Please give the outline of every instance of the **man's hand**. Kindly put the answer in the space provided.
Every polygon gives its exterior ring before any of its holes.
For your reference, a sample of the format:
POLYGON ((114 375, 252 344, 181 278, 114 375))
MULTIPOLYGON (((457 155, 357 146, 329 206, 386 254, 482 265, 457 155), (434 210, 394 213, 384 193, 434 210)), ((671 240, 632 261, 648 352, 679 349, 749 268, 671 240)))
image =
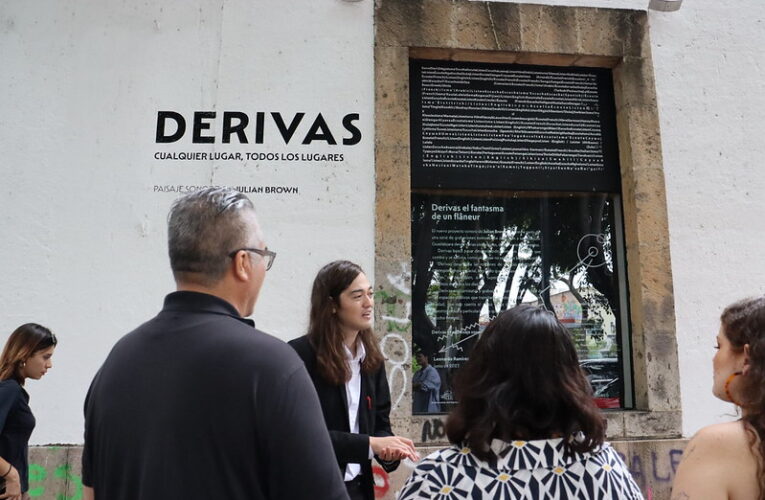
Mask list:
POLYGON ((386 461, 400 460, 406 458, 417 461, 421 458, 415 449, 413 442, 409 439, 397 436, 388 436, 386 437, 370 437, 370 445, 375 455, 386 461))

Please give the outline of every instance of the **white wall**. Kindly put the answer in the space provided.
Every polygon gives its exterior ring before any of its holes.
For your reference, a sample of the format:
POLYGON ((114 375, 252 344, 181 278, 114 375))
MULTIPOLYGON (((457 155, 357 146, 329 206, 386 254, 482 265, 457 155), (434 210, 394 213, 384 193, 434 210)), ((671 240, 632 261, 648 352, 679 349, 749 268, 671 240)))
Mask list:
POLYGON ((685 1, 680 11, 672 13, 649 12, 661 128, 669 214, 672 264, 677 323, 684 433, 689 436, 705 424, 733 418, 733 406, 716 400, 711 393, 713 348, 722 308, 737 299, 765 293, 765 260, 762 255, 765 238, 765 144, 762 134, 765 117, 765 53, 761 50, 765 39, 765 3, 759 0, 744 0, 732 3, 713 0, 685 1))
POLYGON ((373 76, 373 3, 350 3, 339 0, 222 0, 139 2, 104 0, 39 1, 5 0, 0 4, 0 152, 0 226, 3 236, 0 242, 0 342, 19 324, 33 320, 51 327, 60 339, 53 370, 41 381, 28 384, 38 424, 32 443, 82 442, 81 406, 89 382, 117 338, 155 314, 173 284, 166 256, 166 213, 177 193, 154 192, 154 185, 268 185, 298 187, 298 195, 252 194, 270 247, 278 252, 254 316, 259 327, 287 340, 304 333, 310 284, 320 265, 337 258, 350 258, 371 271, 374 251, 373 76), (176 144, 154 144, 157 110, 175 110, 190 118, 193 111, 246 111, 254 124, 256 111, 307 114, 289 146, 279 139, 273 125, 266 129, 265 144, 192 145, 188 134, 176 144), (155 161, 155 151, 186 151, 343 153, 343 162, 155 161), (362 141, 356 146, 300 145, 300 140, 319 111, 330 123, 338 141, 348 135, 339 124, 345 114, 358 112, 362 141))

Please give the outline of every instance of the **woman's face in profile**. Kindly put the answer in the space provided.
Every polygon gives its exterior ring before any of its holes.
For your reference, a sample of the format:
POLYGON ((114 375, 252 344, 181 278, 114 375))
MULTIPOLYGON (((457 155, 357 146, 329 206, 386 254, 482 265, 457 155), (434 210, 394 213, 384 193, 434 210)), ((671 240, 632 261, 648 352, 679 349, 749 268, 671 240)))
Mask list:
POLYGON ((37 351, 26 360, 22 373, 25 378, 31 378, 39 381, 52 366, 52 356, 56 346, 51 346, 49 348, 37 351))
MULTIPOLYGON (((722 326, 721 326, 717 336, 717 343, 715 347, 717 351, 713 358, 713 394, 718 398, 724 401, 729 401, 725 391, 725 382, 732 373, 743 371, 745 357, 744 350, 735 350, 726 335, 722 326)), ((735 383, 733 380, 729 386, 729 391, 734 392, 735 383)))

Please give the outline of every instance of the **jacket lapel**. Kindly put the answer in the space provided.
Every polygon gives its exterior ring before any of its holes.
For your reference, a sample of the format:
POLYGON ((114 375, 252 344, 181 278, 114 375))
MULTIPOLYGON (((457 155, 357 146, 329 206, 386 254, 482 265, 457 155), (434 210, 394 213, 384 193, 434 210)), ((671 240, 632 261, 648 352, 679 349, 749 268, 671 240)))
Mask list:
POLYGON ((348 396, 347 392, 345 388, 345 384, 337 385, 337 389, 340 393, 340 399, 343 403, 343 408, 342 421, 345 422, 345 427, 348 427, 348 432, 352 431, 351 430, 348 424, 348 396))
POLYGON ((374 406, 373 394, 374 394, 370 385, 370 377, 368 376, 362 371, 361 376, 361 385, 359 407, 358 417, 359 421, 359 432, 365 434, 369 434, 371 426, 370 424, 374 406))

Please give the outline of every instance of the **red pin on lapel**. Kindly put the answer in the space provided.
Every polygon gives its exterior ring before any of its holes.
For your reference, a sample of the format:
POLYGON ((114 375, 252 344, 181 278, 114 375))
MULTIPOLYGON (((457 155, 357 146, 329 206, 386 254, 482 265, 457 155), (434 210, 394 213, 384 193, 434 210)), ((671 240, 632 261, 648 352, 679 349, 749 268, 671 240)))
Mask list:
POLYGON ((368 409, 371 410, 372 408, 372 402, 371 397, 367 395, 366 397, 368 405, 368 409))

